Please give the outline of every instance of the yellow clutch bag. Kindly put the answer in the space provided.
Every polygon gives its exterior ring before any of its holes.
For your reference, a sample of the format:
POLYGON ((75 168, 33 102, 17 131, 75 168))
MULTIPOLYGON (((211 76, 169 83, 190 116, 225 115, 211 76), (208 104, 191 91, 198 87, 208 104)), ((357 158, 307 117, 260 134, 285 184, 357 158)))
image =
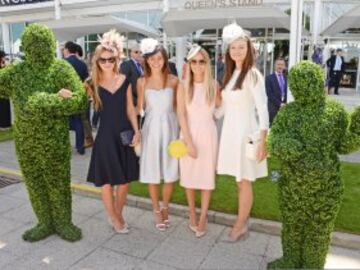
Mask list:
POLYGON ((186 154, 187 156, 188 150, 186 144, 181 140, 172 140, 168 146, 168 152, 170 156, 177 159, 185 156, 186 154))

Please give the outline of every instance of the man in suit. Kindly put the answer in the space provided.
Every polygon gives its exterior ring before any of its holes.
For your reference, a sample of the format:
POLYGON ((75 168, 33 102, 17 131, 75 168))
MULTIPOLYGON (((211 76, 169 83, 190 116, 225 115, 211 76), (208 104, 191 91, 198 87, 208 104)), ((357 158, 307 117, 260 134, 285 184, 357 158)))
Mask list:
POLYGON ((168 65, 170 73, 171 74, 177 77, 178 77, 178 73, 177 71, 176 64, 172 61, 174 60, 172 60, 168 62, 168 65))
POLYGON ((335 95, 339 95, 339 91, 338 91, 341 79, 343 74, 345 70, 345 63, 344 58, 342 55, 342 50, 337 48, 336 53, 336 54, 331 56, 327 61, 327 66, 329 70, 329 75, 330 81, 328 87, 328 94, 330 94, 331 88, 334 87, 334 93, 335 95))
MULTIPOLYGON (((78 45, 73 42, 69 41, 65 43, 63 52, 64 58, 67 61, 71 64, 79 76, 83 83, 89 76, 87 66, 77 55, 78 51, 78 45)), ((84 134, 84 128, 81 115, 72 115, 70 118, 70 129, 75 131, 76 139, 76 147, 79 154, 81 155, 85 154, 84 139, 85 135, 84 134)))
POLYGON ((141 53, 139 44, 138 43, 134 43, 129 46, 130 53, 130 59, 126 61, 123 62, 120 66, 120 73, 124 74, 126 77, 130 82, 132 90, 134 104, 136 107, 137 99, 137 81, 139 77, 143 75, 144 72, 143 67, 141 64, 143 61, 142 57, 143 58, 141 53))
POLYGON ((287 79, 284 73, 286 66, 285 59, 280 58, 275 61, 275 72, 267 76, 265 80, 265 84, 268 101, 269 120, 271 125, 277 113, 281 107, 286 104, 287 100, 287 79))

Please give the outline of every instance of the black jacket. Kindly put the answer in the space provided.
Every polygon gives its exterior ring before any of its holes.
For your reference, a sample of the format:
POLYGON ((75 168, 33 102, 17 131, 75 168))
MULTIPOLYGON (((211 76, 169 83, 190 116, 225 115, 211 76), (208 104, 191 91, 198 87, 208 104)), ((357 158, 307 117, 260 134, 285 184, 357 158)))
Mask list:
MULTIPOLYGON (((336 59, 336 55, 332 55, 327 61, 326 63, 328 68, 329 68, 331 74, 332 71, 333 73, 334 66, 335 68, 336 59)), ((342 62, 341 67, 341 72, 343 73, 345 70, 345 63, 344 58, 342 55, 341 58, 342 62)))
POLYGON ((133 60, 130 59, 123 62, 120 66, 120 73, 125 75, 131 85, 133 98, 134 104, 136 107, 137 101, 137 81, 141 74, 138 70, 133 60))
POLYGON ((75 55, 71 55, 68 57, 64 59, 69 62, 72 65, 76 72, 79 76, 82 82, 83 82, 89 77, 87 65, 86 66, 85 62, 80 59, 75 55))

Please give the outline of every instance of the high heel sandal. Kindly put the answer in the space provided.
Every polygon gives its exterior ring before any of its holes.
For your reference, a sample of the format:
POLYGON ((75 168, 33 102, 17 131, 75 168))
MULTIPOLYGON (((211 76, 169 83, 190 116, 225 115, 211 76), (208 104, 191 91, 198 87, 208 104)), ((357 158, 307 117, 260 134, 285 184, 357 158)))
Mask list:
MULTIPOLYGON (((158 223, 157 224, 155 220, 155 225, 156 229, 158 229, 160 231, 165 231, 166 229, 166 224, 164 222, 158 223)), ((156 214, 156 220, 159 215, 162 219, 162 214, 161 210, 154 210, 155 216, 156 214)))
POLYGON ((189 223, 188 226, 189 229, 196 234, 197 232, 197 226, 194 226, 189 223))
POLYGON ((246 240, 249 236, 250 235, 249 230, 248 220, 247 220, 244 225, 239 231, 235 238, 230 238, 230 236, 229 235, 225 242, 229 242, 233 243, 238 241, 242 241, 246 240))
MULTIPOLYGON (((166 227, 167 228, 168 228, 172 225, 171 224, 169 220, 169 218, 165 219, 164 218, 164 223, 166 227)), ((161 211, 163 216, 163 210, 167 211, 167 217, 169 215, 168 212, 168 207, 163 207, 161 211)))
POLYGON ((205 235, 207 232, 207 230, 201 231, 196 230, 195 236, 198 238, 200 238, 204 236, 205 236, 205 235))
MULTIPOLYGON (((126 221, 123 225, 124 228, 130 229, 130 226, 126 221)), ((108 217, 108 222, 110 226, 114 226, 113 225, 112 221, 110 217, 108 217)))
POLYGON ((108 221, 109 223, 112 227, 116 233, 121 234, 128 234, 129 232, 128 226, 127 228, 124 224, 123 227, 124 228, 120 229, 115 227, 114 224, 114 223, 110 217, 109 216, 108 221))
POLYGON ((203 231, 199 231, 197 226, 195 236, 198 238, 200 238, 204 236, 207 232, 207 220, 205 226, 205 227, 203 231))

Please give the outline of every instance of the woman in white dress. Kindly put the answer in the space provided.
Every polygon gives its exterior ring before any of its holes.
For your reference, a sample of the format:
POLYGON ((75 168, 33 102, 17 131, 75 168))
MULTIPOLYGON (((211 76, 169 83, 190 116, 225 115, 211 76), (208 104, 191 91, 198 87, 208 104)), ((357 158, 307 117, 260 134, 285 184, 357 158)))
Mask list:
POLYGON ((263 77, 259 71, 255 67, 254 47, 247 32, 235 23, 224 27, 223 32, 223 41, 226 46, 224 83, 225 87, 222 92, 222 110, 224 117, 220 142, 217 172, 221 174, 234 176, 237 182, 238 192, 238 215, 235 223, 228 236, 230 241, 234 241, 245 238, 248 234, 248 227, 247 222, 252 206, 253 201, 252 182, 259 178, 267 175, 266 148, 266 139, 269 123, 267 105, 267 99, 263 77), (255 158, 252 159, 246 149, 250 137, 254 138, 255 152, 255 158))
POLYGON ((149 38, 142 40, 140 47, 144 57, 145 62, 144 71, 144 76, 138 79, 137 85, 138 95, 138 109, 141 115, 145 108, 145 120, 141 132, 141 138, 142 144, 140 162, 140 182, 148 185, 150 195, 155 216, 155 225, 158 230, 163 231, 170 226, 168 208, 172 193, 174 184, 178 179, 178 160, 169 155, 167 149, 170 142, 178 138, 178 124, 175 110, 176 94, 178 79, 169 73, 167 53, 163 47, 154 39, 149 38), (161 210, 159 202, 160 185, 163 180, 164 183, 162 189, 163 206, 161 210))

